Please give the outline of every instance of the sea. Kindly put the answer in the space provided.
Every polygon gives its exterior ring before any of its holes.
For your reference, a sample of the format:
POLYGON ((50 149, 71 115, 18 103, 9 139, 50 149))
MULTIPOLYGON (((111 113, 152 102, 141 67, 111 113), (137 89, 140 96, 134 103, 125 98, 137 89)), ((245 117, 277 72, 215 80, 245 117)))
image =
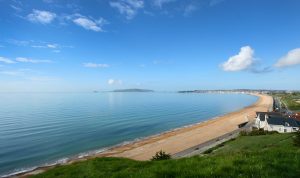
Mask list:
POLYGON ((256 102, 258 98, 255 96, 243 94, 191 93, 163 92, 89 92, 84 93, 0 93, 0 177, 31 170, 40 166, 46 166, 65 162, 72 158, 81 157, 102 152, 109 148, 117 145, 124 144, 153 135, 201 122, 235 111, 239 110, 256 102))

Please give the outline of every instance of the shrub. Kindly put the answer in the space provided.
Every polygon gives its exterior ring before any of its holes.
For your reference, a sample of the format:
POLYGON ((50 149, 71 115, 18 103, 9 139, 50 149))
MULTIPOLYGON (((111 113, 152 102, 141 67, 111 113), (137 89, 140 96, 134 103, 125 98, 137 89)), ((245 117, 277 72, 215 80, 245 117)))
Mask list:
POLYGON ((240 133, 240 136, 247 136, 248 134, 248 132, 244 130, 243 129, 240 133))
POLYGON ((293 138, 294 144, 295 145, 299 147, 300 147, 300 131, 299 129, 296 133, 296 135, 294 139, 293 138))
POLYGON ((161 150, 162 151, 156 152, 156 153, 152 158, 151 160, 153 161, 160 160, 166 160, 171 159, 171 155, 161 150))
POLYGON ((275 131, 266 131, 262 129, 258 129, 260 130, 253 130, 249 132, 245 131, 241 131, 240 134, 242 136, 252 136, 263 135, 267 135, 276 134, 279 132, 275 131))

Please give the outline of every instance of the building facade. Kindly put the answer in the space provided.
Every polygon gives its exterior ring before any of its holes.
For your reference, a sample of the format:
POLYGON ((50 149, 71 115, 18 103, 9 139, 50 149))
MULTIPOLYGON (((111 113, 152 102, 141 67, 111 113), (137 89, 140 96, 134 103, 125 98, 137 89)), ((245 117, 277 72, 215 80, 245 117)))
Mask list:
POLYGON ((263 129, 269 131, 276 131, 280 133, 284 133, 295 132, 299 130, 300 122, 292 118, 286 117, 279 113, 273 112, 258 112, 257 111, 256 116, 254 127, 258 129, 263 129))

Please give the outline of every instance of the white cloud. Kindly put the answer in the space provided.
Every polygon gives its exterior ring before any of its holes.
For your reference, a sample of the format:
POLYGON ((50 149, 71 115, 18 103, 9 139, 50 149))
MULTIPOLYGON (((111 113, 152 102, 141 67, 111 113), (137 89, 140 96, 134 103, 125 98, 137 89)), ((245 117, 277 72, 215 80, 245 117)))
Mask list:
POLYGON ((158 7, 161 8, 162 8, 163 5, 167 3, 170 3, 175 1, 177 0, 154 0, 153 4, 158 7))
POLYGON ((136 15, 138 10, 144 8, 144 1, 142 0, 120 0, 118 1, 110 1, 110 6, 117 9, 118 10, 120 14, 125 15, 126 19, 130 20, 131 19, 136 15))
POLYGON ((122 83, 122 81, 121 80, 109 79, 107 83, 110 85, 121 85, 122 83))
POLYGON ((55 44, 47 44, 47 47, 50 48, 57 48, 57 45, 55 44))
POLYGON ((49 60, 38 60, 27 58, 22 57, 18 57, 17 56, 16 61, 20 62, 29 63, 50 63, 53 61, 49 60))
POLYGON ((275 65, 275 67, 286 67, 300 64, 300 48, 295 48, 297 49, 290 50, 286 55, 279 59, 275 65))
POLYGON ((253 58, 254 52, 254 50, 249 46, 245 46, 241 48, 239 53, 236 55, 231 57, 225 62, 221 65, 222 69, 225 71, 238 71, 245 70, 250 68, 254 62, 254 56, 253 58))
POLYGON ((15 61, 9 59, 4 57, 0 57, 0 62, 1 62, 9 64, 15 63, 15 61))
POLYGON ((44 44, 46 45, 42 44, 44 45, 33 45, 30 47, 37 48, 49 48, 54 49, 60 47, 56 44, 44 44))
POLYGON ((43 11, 34 9, 32 13, 28 15, 27 14, 27 19, 32 22, 36 23, 47 24, 51 23, 56 17, 56 14, 48 11, 43 11))
POLYGON ((73 21, 75 24, 80 26, 88 30, 96 31, 97 32, 101 32, 103 31, 102 27, 106 22, 107 21, 102 18, 101 18, 98 20, 94 20, 84 16, 78 15, 81 17, 76 17, 73 21))
POLYGON ((84 63, 84 65, 83 63, 84 67, 93 68, 107 68, 110 66, 108 64, 104 64, 90 63, 84 63))

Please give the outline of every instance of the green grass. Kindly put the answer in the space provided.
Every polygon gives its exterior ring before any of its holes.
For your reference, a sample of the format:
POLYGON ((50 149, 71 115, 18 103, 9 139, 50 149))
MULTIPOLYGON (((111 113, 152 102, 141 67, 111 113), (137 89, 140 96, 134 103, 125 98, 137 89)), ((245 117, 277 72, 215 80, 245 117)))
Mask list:
POLYGON ((289 110, 296 111, 300 111, 300 103, 299 103, 295 101, 300 100, 300 94, 298 91, 297 93, 293 93, 289 94, 285 93, 272 95, 278 97, 279 97, 283 103, 287 106, 289 110))
POLYGON ((242 136, 234 140, 227 142, 224 146, 216 148, 209 154, 187 158, 159 161, 137 161, 121 158, 98 158, 65 166, 59 166, 44 173, 32 177, 41 178, 56 177, 67 178, 82 177, 80 178, 106 177, 127 177, 131 178, 156 177, 162 178, 183 177, 270 177, 300 177, 300 149, 294 146, 292 140, 293 134, 274 134, 272 135, 250 136, 242 136))

